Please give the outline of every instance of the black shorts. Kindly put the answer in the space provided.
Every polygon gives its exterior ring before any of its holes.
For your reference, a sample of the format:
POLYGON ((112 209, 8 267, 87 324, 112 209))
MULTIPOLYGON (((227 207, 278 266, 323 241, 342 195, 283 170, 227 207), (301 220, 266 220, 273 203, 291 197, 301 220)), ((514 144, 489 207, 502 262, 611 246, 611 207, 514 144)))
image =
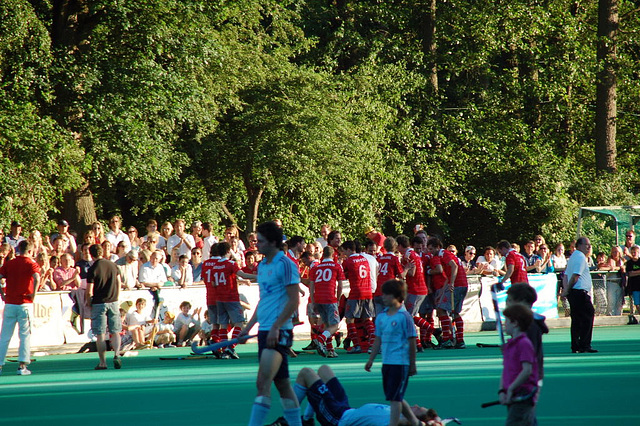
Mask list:
POLYGON ((307 393, 307 399, 313 408, 317 418, 322 426, 337 426, 344 412, 350 409, 348 398, 344 389, 338 379, 334 377, 325 384, 322 380, 318 380, 312 384, 307 393))
POLYGON ((409 373, 409 365, 396 365, 382 364, 383 387, 386 399, 387 401, 402 401, 408 385, 409 373))
MULTIPOLYGON (((291 348, 293 340, 293 335, 292 330, 280 330, 278 343, 274 349, 282 355, 282 361, 280 367, 274 378, 279 379, 290 378, 288 367, 289 348, 291 348)), ((266 340, 267 340, 268 331, 258 331, 259 355, 259 359, 264 349, 268 349, 266 340)))

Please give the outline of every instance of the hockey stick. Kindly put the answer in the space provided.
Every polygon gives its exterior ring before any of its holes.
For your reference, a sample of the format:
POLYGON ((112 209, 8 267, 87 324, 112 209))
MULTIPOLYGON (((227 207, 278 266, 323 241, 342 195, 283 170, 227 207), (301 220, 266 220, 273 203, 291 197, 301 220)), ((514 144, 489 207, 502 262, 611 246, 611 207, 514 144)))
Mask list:
MULTIPOLYGON (((538 386, 534 386, 532 390, 529 393, 512 397, 512 403, 527 401, 535 396, 538 390, 538 386)), ((490 406, 500 405, 500 401, 496 400, 497 401, 493 401, 481 404, 481 407, 483 408, 492 407, 490 406)))
POLYGON ((189 355, 187 356, 163 357, 159 357, 160 360, 192 360, 211 359, 216 359, 216 357, 212 355, 189 355))
POLYGON ((497 348, 501 346, 498 344, 477 343, 476 343, 476 346, 480 348, 497 348))
POLYGON ((150 334, 149 343, 150 341, 150 347, 153 348, 154 344, 155 337, 158 331, 158 325, 157 323, 159 315, 160 310, 163 304, 163 301, 160 301, 156 307, 154 317, 155 322, 154 323, 152 330, 150 334))
POLYGON ((197 346, 197 342, 193 342, 191 348, 194 353, 199 354, 203 354, 209 352, 214 352, 220 349, 222 349, 238 343, 242 343, 251 338, 257 337, 257 335, 246 335, 241 337, 216 343, 206 346, 197 346))
POLYGON ((503 328, 501 320, 501 315, 498 301, 497 296, 497 292, 500 287, 501 289, 503 284, 499 283, 491 286, 491 292, 494 309, 496 313, 496 318, 501 345, 504 345, 505 341, 503 328))

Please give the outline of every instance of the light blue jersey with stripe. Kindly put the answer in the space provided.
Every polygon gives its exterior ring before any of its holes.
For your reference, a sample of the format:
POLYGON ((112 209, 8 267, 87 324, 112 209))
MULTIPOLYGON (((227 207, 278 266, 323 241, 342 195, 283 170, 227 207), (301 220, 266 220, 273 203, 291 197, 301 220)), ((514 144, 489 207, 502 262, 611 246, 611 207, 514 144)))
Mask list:
MULTIPOLYGON (((291 285, 297 285, 301 282, 298 267, 281 251, 276 254, 269 264, 266 258, 261 261, 258 268, 258 279, 260 294, 260 299, 257 311, 257 317, 260 331, 268 331, 277 320, 288 300, 287 291, 287 287, 291 285)), ((291 330, 293 327, 292 320, 290 319, 280 328, 284 330, 291 330)))

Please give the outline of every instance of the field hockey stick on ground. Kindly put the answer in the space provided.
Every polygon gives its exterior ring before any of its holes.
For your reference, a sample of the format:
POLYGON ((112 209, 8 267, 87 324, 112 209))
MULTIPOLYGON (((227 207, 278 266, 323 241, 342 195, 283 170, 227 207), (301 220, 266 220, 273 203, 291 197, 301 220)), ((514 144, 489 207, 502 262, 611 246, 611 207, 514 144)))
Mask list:
POLYGON ((497 348, 501 346, 498 344, 477 343, 476 343, 476 346, 480 348, 497 348))
POLYGON ((496 314, 496 318, 501 345, 504 345, 505 341, 503 328, 501 320, 501 315, 497 295, 498 288, 502 288, 502 284, 495 284, 491 286, 491 292, 494 309, 496 314))
POLYGON ((247 335, 241 337, 223 341, 206 346, 197 346, 197 342, 193 342, 191 348, 194 353, 199 354, 203 354, 209 352, 215 352, 221 349, 231 346, 235 344, 242 343, 251 338, 257 337, 257 335, 247 335))
MULTIPOLYGON (((523 395, 519 395, 512 397, 512 401, 513 403, 526 401, 534 397, 538 391, 538 387, 534 386, 532 390, 528 393, 523 395)), ((493 401, 481 404, 481 407, 483 408, 492 407, 490 406, 500 405, 500 401, 496 400, 497 401, 493 401)))

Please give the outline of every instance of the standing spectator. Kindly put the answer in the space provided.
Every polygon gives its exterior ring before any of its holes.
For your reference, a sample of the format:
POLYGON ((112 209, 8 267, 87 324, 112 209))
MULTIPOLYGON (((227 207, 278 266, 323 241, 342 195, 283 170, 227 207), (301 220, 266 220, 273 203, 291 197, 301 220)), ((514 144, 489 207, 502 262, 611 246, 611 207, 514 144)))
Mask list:
POLYGON ((367 238, 375 242, 379 249, 382 254, 385 254, 386 252, 383 245, 384 241, 386 237, 380 232, 375 230, 375 228, 371 226, 370 226, 366 228, 364 232, 367 238))
POLYGON ((119 258, 118 254, 113 252, 113 245, 110 241, 105 239, 101 244, 104 253, 104 257, 109 260, 113 262, 116 262, 119 258))
POLYGON ((484 255, 478 257, 477 262, 479 268, 482 268, 481 273, 484 275, 488 275, 499 276, 504 275, 503 266, 504 266, 501 260, 496 257, 496 250, 491 246, 487 246, 484 250, 484 255))
MULTIPOLYGON (((637 245, 633 245, 629 251, 630 257, 626 264, 626 271, 628 279, 628 292, 632 300, 632 306, 635 305, 638 312, 640 308, 640 247, 637 245)), ((629 324, 638 324, 638 321, 632 313, 629 314, 629 324)))
POLYGON ((173 230, 173 225, 169 222, 164 222, 161 228, 160 232, 160 236, 158 240, 157 247, 158 249, 162 249, 168 256, 170 253, 170 249, 167 245, 169 238, 171 238, 173 230))
POLYGON ((22 226, 19 222, 15 220, 11 222, 11 226, 10 233, 4 237, 4 242, 8 243, 12 246, 15 252, 18 245, 21 241, 25 240, 25 237, 21 235, 22 230, 22 226))
POLYGON ((138 255, 141 265, 149 261, 152 253, 159 249, 157 246, 160 236, 158 233, 153 234, 149 234, 146 240, 141 247, 143 249, 139 251, 138 255))
POLYGON ((625 234, 625 241, 623 245, 621 247, 625 260, 629 260, 631 257, 630 250, 635 244, 635 232, 632 230, 628 230, 625 234))
POLYGON ((591 347, 593 324, 595 312, 589 293, 592 291, 592 284, 591 277, 587 261, 587 256, 589 256, 591 251, 591 244, 588 238, 581 237, 576 240, 576 249, 571 256, 568 261, 565 273, 563 294, 567 297, 571 307, 570 315, 571 317, 571 351, 575 353, 593 353, 598 351, 591 347))
POLYGON ((477 263, 475 257, 477 252, 475 246, 470 245, 465 248, 464 256, 460 258, 461 263, 465 270, 468 275, 480 274, 481 269, 477 267, 477 263))
POLYGON ((563 280, 567 263, 567 258, 565 255, 565 251, 563 243, 559 243, 556 247, 554 252, 551 256, 551 261, 553 264, 556 273, 557 279, 557 294, 559 301, 558 305, 564 307, 565 316, 569 316, 569 306, 566 297, 562 295, 563 291, 563 280))
POLYGON ((149 236, 153 235, 158 234, 158 228, 157 221, 154 219, 149 219, 147 222, 146 226, 147 234, 141 238, 141 242, 146 242, 149 236))
POLYGON ((262 426, 271 406, 271 387, 274 382, 279 393, 285 417, 290 426, 301 426, 300 408, 289 379, 288 356, 293 340, 293 331, 292 317, 299 305, 299 272, 291 260, 287 258, 281 250, 283 238, 282 229, 273 222, 268 222, 258 225, 258 248, 265 257, 258 268, 258 281, 260 289, 260 299, 253 316, 241 332, 240 337, 246 336, 256 323, 259 323, 258 341, 259 345, 259 368, 257 378, 257 394, 253 403, 249 426, 262 426))
POLYGON ((134 226, 129 226, 127 229, 127 236, 129 237, 131 249, 134 250, 139 250, 142 242, 142 238, 139 238, 138 231, 134 226))
POLYGON ((522 255, 525 259, 527 272, 532 273, 540 272, 541 259, 535 252, 535 245, 534 241, 530 240, 525 243, 524 248, 522 255))
POLYGON ((60 258, 60 266, 55 269, 53 273, 53 278, 57 291, 70 291, 76 289, 80 286, 80 270, 75 268, 74 261, 71 255, 65 252, 60 258))
POLYGON ((623 256, 623 249, 618 246, 613 246, 607 260, 608 264, 608 271, 617 272, 619 280, 607 280, 607 315, 617 316, 622 314, 622 307, 624 299, 624 289, 626 286, 625 259, 623 256))
POLYGON ((39 230, 32 230, 27 240, 33 247, 34 258, 35 257, 44 252, 48 253, 52 248, 48 240, 46 240, 46 246, 39 230))
POLYGON ((40 277, 40 268, 32 258, 32 249, 24 239, 18 243, 17 252, 17 257, 3 264, 0 268, 0 279, 6 279, 6 286, 3 290, 0 286, 0 296, 5 304, 3 312, 2 330, 0 334, 0 374, 5 363, 7 350, 15 329, 15 325, 18 324, 20 344, 19 349, 19 364, 18 375, 30 375, 31 371, 27 367, 30 363, 30 341, 33 304, 40 277))
POLYGON ((245 251, 245 255, 247 251, 252 251, 255 253, 259 252, 258 251, 257 246, 257 233, 253 232, 248 235, 248 246, 246 250, 245 251))
MULTIPOLYGON (((243 242, 240 238, 239 233, 237 226, 233 225, 225 229, 224 237, 224 241, 225 241, 231 244, 233 239, 237 239, 238 249, 239 251, 244 252, 246 248, 243 242)), ((232 247, 233 249, 233 244, 232 247)))
POLYGON ((211 256, 211 247, 218 243, 218 239, 213 234, 212 225, 209 221, 202 224, 203 247, 202 248, 202 261, 209 259, 211 256))
MULTIPOLYGON (((36 291, 49 290, 51 289, 47 285, 47 280, 50 280, 53 270, 50 266, 50 260, 48 255, 46 252, 42 252, 36 256, 36 262, 40 268, 40 276, 39 285, 36 291)), ((0 262, 0 266, 2 266, 2 262, 0 262)))
POLYGON ((149 289, 154 300, 154 312, 160 301, 160 290, 161 288, 167 280, 168 276, 164 267, 160 262, 162 252, 159 249, 150 255, 150 261, 144 264, 141 268, 139 274, 139 283, 149 289))
POLYGON ((6 262, 13 259, 15 256, 13 247, 8 243, 2 243, 0 246, 0 266, 6 262))
POLYGON ((179 255, 186 255, 190 260, 191 256, 191 251, 195 246, 195 242, 193 236, 185 232, 186 222, 182 219, 177 219, 174 223, 175 234, 170 237, 167 241, 167 253, 172 253, 173 248, 178 247, 179 251, 179 255))
POLYGON ((203 285, 204 283, 201 275, 202 271, 202 248, 193 248, 192 251, 192 255, 190 264, 192 269, 193 275, 193 284, 198 285, 203 285))
POLYGON ((131 290, 135 288, 139 288, 138 277, 140 269, 138 259, 138 253, 134 250, 130 250, 127 254, 123 260, 125 261, 117 265, 122 285, 123 290, 131 290))
POLYGON ((120 369, 122 365, 120 357, 120 345, 121 341, 120 334, 122 327, 119 311, 118 299, 121 285, 118 270, 114 263, 102 258, 103 253, 101 245, 94 244, 88 248, 91 255, 95 260, 87 275, 87 304, 91 309, 91 329, 97 340, 96 344, 99 357, 99 363, 94 370, 107 370, 106 359, 106 347, 105 336, 107 332, 107 324, 110 335, 111 346, 114 353, 113 364, 115 369, 120 369))
POLYGON ((541 258, 540 271, 542 273, 552 273, 556 271, 551 260, 551 254, 548 246, 544 243, 539 246, 537 254, 541 258))
POLYGON ((75 238, 69 231, 69 224, 66 220, 62 219, 57 221, 57 225, 58 233, 55 233, 50 236, 50 241, 54 241, 61 236, 65 238, 68 243, 66 252, 73 254, 76 254, 77 250, 77 244, 75 238))
POLYGON ((537 253, 542 245, 546 244, 546 242, 543 236, 541 235, 536 235, 533 240, 534 242, 534 252, 537 253))
MULTIPOLYGON (((110 231, 106 235, 106 239, 111 242, 112 246, 111 249, 113 253, 117 253, 117 247, 119 242, 123 241, 125 244, 125 253, 131 249, 131 243, 127 234, 120 229, 121 225, 121 218, 117 215, 115 215, 110 218, 109 225, 110 231)), ((106 252, 105 254, 105 258, 108 257, 106 252)))
POLYGON ((192 223, 191 228, 191 234, 193 238, 195 243, 195 247, 202 249, 204 245, 203 238, 201 237, 202 231, 202 222, 198 220, 197 220, 192 223))
POLYGON ((331 231, 331 227, 327 224, 323 224, 321 227, 321 237, 315 239, 317 240, 314 240, 320 244, 322 248, 326 247, 328 244, 328 236, 331 231))
POLYGON ((92 225, 91 229, 93 230, 95 238, 95 241, 91 243, 99 244, 102 244, 105 240, 106 239, 103 226, 101 222, 95 221, 92 225))

